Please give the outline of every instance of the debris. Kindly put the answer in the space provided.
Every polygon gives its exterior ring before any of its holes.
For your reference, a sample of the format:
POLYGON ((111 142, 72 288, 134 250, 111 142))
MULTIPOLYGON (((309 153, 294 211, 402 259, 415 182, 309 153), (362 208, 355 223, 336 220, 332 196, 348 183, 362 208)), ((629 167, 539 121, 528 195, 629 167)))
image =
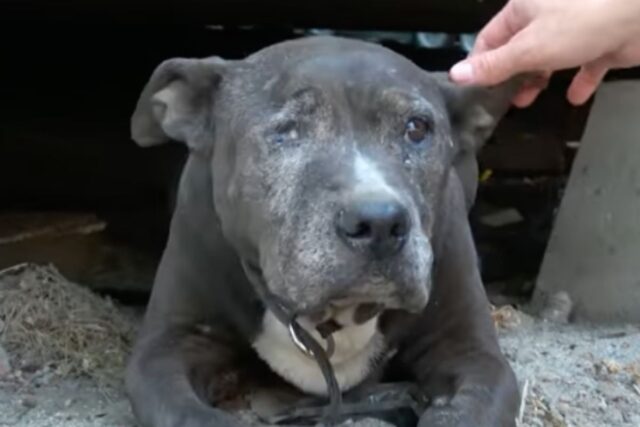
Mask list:
POLYGON ((617 362, 611 359, 605 359, 598 362, 594 363, 594 369, 596 374, 602 376, 615 375, 620 373, 624 368, 617 362))
MULTIPOLYGON (((4 377, 11 373, 12 369, 11 368, 10 358, 8 354, 4 348, 0 344, 0 378, 4 377)), ((0 333, 1 335, 2 331, 0 328, 0 333)))
POLYGON ((479 220, 485 225, 496 228, 519 223, 525 220, 518 210, 514 208, 508 208, 486 215, 479 220))
POLYGON ((525 314, 510 305, 506 305, 499 308, 492 307, 492 317, 494 322, 494 326, 498 329, 506 329, 508 330, 518 328, 533 321, 525 314))
POLYGON ((523 221, 524 219, 518 210, 513 208, 509 208, 494 212, 486 215, 480 218, 480 222, 485 225, 496 228, 518 223, 523 221))
POLYGON ((625 371, 631 375, 632 379, 636 384, 640 386, 640 360, 637 361, 633 363, 631 363, 625 367, 625 371))
POLYGON ((82 215, 66 213, 16 213, 0 215, 0 224, 4 224, 0 229, 0 245, 15 243, 30 239, 46 237, 59 237, 74 234, 90 234, 102 231, 106 228, 106 223, 100 220, 94 215, 82 215))
POLYGON ((573 150, 577 150, 580 146, 580 141, 567 141, 565 145, 566 145, 566 147, 573 150))
POLYGON ((638 332, 639 331, 632 330, 628 328, 628 329, 620 331, 610 332, 609 332, 598 337, 600 339, 609 339, 622 338, 632 334, 637 334, 638 332))
POLYGON ((489 180, 493 174, 493 171, 490 169, 485 169, 480 176, 479 179, 480 182, 485 182, 489 180))
POLYGON ((8 275, 16 275, 21 273, 31 266, 33 265, 30 263, 22 263, 20 264, 14 265, 0 270, 0 278, 1 278, 8 275))
POLYGON ((609 374, 615 374, 619 373, 622 369, 622 368, 619 363, 613 360, 604 360, 602 363, 603 365, 606 369, 609 374))
POLYGON ((521 395, 521 399, 519 407, 518 415, 517 420, 516 422, 517 426, 521 426, 523 422, 524 415, 529 389, 529 382, 530 381, 526 380, 525 381, 522 388, 521 395))
POLYGON ((66 280, 55 268, 25 264, 6 269, 0 277, 0 287, 2 294, 0 301, 0 317, 4 322, 4 327, 0 335, 0 341, 6 350, 28 366, 34 366, 33 372, 24 372, 35 378, 40 367, 55 365, 57 374, 86 375, 103 385, 120 384, 125 361, 133 338, 133 327, 130 321, 111 303, 87 289, 66 280))

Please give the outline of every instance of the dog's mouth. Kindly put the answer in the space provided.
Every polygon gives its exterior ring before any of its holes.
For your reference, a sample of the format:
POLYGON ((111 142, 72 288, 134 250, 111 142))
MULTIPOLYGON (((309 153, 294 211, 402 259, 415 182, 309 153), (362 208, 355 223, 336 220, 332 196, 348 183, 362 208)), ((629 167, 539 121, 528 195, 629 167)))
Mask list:
POLYGON ((343 328, 358 325, 362 325, 378 315, 385 310, 385 304, 377 302, 362 302, 344 299, 344 300, 331 302, 325 307, 303 315, 309 323, 313 324, 323 337, 343 328))
POLYGON ((289 318, 289 331, 291 339, 299 350, 311 358, 313 352, 305 345, 292 325, 294 320, 309 333, 320 338, 319 342, 326 352, 328 357, 331 358, 334 344, 332 335, 344 329, 356 327, 366 324, 379 316, 386 309, 390 308, 384 303, 377 301, 373 298, 344 298, 324 303, 314 308, 297 311, 292 304, 283 300, 269 291, 261 268, 256 264, 249 262, 244 262, 245 268, 250 279, 256 287, 267 309, 284 309, 289 318))
MULTIPOLYGON (((328 358, 332 360, 335 345, 334 338, 336 335, 340 335, 341 331, 362 328, 367 329, 363 325, 376 319, 385 309, 384 304, 374 303, 359 303, 351 301, 342 301, 328 305, 323 309, 298 316, 297 320, 300 326, 313 335, 326 353, 328 358)), ((312 352, 303 342, 299 337, 295 328, 289 327, 289 333, 292 341, 301 352, 310 357, 313 357, 312 352)))
POLYGON ((301 316, 305 322, 317 330, 321 337, 325 338, 330 335, 345 328, 361 325, 380 315, 385 309, 385 305, 380 303, 371 302, 337 301, 329 304, 323 309, 301 316))

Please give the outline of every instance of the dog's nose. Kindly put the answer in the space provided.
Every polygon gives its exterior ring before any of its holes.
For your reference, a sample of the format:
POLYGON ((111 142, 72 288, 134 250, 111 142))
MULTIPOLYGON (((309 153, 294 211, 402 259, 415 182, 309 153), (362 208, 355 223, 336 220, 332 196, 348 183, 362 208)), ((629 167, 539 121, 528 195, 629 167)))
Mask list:
POLYGON ((353 250, 368 251, 378 258, 388 257, 395 254, 403 247, 410 228, 410 221, 407 209, 400 202, 393 200, 370 200, 355 202, 338 212, 336 221, 337 231, 339 235, 353 250))

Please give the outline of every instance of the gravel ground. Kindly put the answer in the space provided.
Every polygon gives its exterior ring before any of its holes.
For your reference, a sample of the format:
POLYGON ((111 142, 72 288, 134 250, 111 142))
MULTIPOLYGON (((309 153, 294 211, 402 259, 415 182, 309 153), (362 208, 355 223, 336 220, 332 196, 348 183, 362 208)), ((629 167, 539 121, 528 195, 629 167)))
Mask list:
MULTIPOLYGON (((517 373, 522 385, 526 385, 526 402, 522 426, 569 427, 640 426, 640 327, 593 327, 535 323, 501 332, 503 348, 517 373)), ((88 380, 55 379, 50 382, 38 383, 20 387, 0 382, 0 426, 31 427, 65 426, 72 427, 129 427, 134 425, 127 401, 120 390, 100 390, 88 380)))
MULTIPOLYGON (((567 427, 640 426, 640 326, 599 326, 575 325, 538 320, 509 308, 503 308, 494 313, 504 351, 515 369, 525 395, 521 426, 567 427)), ((121 389, 100 387, 89 378, 73 379, 60 377, 51 366, 21 366, 18 355, 4 354, 0 343, 0 426, 27 427, 65 426, 72 427, 133 427, 134 423, 128 404, 121 389)), ((359 423, 371 425, 376 423, 359 423)))
POLYGON ((92 381, 84 380, 58 379, 35 388, 29 387, 21 388, 6 384, 0 386, 0 426, 31 427, 130 427, 135 425, 128 403, 121 391, 111 390, 107 392, 96 387, 92 381))
POLYGON ((526 402, 522 425, 529 426, 569 427, 640 426, 640 328, 632 326, 620 327, 592 327, 585 325, 562 325, 537 321, 525 326, 502 332, 501 340, 504 351, 514 368, 522 386, 526 386, 526 402))

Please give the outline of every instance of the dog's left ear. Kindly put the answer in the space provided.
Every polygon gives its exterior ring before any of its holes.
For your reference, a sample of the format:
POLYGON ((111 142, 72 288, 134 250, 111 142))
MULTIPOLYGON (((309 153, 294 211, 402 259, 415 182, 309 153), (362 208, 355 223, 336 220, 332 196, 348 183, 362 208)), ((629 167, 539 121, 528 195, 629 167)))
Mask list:
POLYGON ((501 119, 511 107, 511 102, 523 83, 523 78, 518 76, 502 84, 490 87, 459 86, 451 82, 446 73, 434 73, 436 79, 443 94, 450 119, 453 134, 455 142, 462 151, 476 153, 491 135, 501 119))

